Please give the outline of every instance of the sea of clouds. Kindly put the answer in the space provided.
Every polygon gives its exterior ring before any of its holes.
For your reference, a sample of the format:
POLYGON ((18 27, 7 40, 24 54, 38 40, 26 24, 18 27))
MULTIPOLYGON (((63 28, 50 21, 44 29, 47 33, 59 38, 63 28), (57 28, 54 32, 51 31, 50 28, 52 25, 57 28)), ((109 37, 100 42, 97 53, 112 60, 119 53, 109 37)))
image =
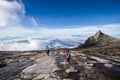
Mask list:
MULTIPOLYGON (((28 28, 28 32, 25 32, 20 33, 22 34, 15 32, 16 34, 15 33, 14 35, 14 31, 9 33, 5 32, 6 35, 5 36, 3 32, 1 36, 0 37, 0 51, 16 51, 33 50, 41 50, 46 49, 47 46, 50 46, 50 49, 51 48, 67 48, 65 47, 69 48, 78 46, 79 44, 84 42, 87 38, 95 34, 97 32, 95 31, 101 30, 107 34, 114 37, 120 38, 120 36, 119 32, 120 28, 119 25, 104 25, 98 29, 98 27, 96 26, 91 26, 91 30, 89 27, 79 28, 63 29, 46 29, 42 28, 39 30, 29 30, 31 31, 30 33, 28 28), (74 46, 69 46, 65 44, 66 43, 71 43, 69 42, 73 42, 71 44, 74 46), (61 41, 64 41, 64 43, 60 43, 59 43, 55 40, 57 39, 61 41), (56 41, 56 43, 51 43, 52 40, 56 41), (51 46, 49 45, 53 45, 55 46, 51 46), (77 44, 75 43, 78 42, 77 44)), ((23 32, 24 30, 24 28, 20 28, 22 29, 21 30, 23 29, 23 32)), ((19 31, 21 29, 17 30, 19 31)), ((3 31, 5 31, 4 29, 3 31)), ((16 29, 15 31, 17 31, 16 29)))

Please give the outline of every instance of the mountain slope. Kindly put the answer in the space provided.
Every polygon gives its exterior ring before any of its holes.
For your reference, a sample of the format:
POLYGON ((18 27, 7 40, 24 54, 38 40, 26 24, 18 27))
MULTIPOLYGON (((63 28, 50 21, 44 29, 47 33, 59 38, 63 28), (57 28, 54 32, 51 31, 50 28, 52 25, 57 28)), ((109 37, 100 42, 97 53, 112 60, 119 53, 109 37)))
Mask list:
POLYGON ((105 46, 118 46, 119 45, 120 47, 120 39, 115 38, 110 36, 103 33, 99 30, 96 34, 90 37, 86 40, 84 44, 78 46, 78 48, 85 47, 99 46, 102 46, 100 47, 105 46))
POLYGON ((91 53, 99 54, 103 55, 101 54, 111 57, 116 58, 120 58, 120 39, 115 38, 105 34, 100 31, 99 30, 96 34, 90 37, 86 40, 84 44, 82 44, 75 48, 75 50, 79 50, 79 49, 84 53, 88 54, 91 53))

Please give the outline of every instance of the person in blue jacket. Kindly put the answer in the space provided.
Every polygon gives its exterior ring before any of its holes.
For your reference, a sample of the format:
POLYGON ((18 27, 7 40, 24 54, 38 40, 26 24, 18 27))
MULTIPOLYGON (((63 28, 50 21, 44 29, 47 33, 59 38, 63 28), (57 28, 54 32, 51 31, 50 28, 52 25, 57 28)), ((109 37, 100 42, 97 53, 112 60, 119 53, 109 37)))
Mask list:
POLYGON ((71 54, 68 49, 66 52, 66 62, 69 63, 70 63, 71 54))

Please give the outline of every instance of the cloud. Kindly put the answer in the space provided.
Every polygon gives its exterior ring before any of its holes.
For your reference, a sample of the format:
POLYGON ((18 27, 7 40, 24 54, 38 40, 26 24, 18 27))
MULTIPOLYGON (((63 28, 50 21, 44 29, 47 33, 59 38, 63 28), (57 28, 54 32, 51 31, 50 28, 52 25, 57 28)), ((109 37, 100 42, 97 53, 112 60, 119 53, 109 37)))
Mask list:
POLYGON ((31 19, 33 24, 34 24, 35 27, 39 27, 39 25, 35 19, 35 18, 32 17, 31 19))
POLYGON ((19 36, 20 37, 24 37, 24 35, 31 34, 35 33, 34 32, 33 30, 27 29, 20 26, 16 27, 18 26, 14 27, 6 27, 8 28, 4 27, 0 28, 0 37, 4 37, 2 38, 7 37, 14 37, 19 36))
POLYGON ((36 20, 33 16, 26 16, 25 14, 26 10, 25 12, 25 7, 23 3, 21 2, 23 1, 18 0, 20 1, 14 0, 11 1, 7 0, 0 0, 0 27, 9 27, 7 26, 12 27, 19 27, 20 26, 25 27, 29 26, 29 27, 33 26, 31 27, 39 27, 39 25, 36 20))
POLYGON ((59 29, 55 28, 57 29, 40 28, 41 31, 39 32, 39 29, 38 32, 37 31, 36 29, 36 33, 38 33, 40 34, 40 32, 43 36, 48 36, 59 37, 63 36, 64 37, 68 37, 72 35, 81 35, 82 36, 83 35, 87 37, 88 36, 90 36, 94 34, 99 30, 100 30, 109 35, 114 36, 119 38, 119 36, 115 36, 115 35, 120 34, 119 29, 120 31, 120 24, 105 24, 107 25, 102 25, 88 26, 74 26, 71 28, 63 28, 59 29))
POLYGON ((25 13, 25 9, 23 4, 21 3, 23 2, 18 2, 14 0, 13 1, 1 0, 0 3, 0 27, 9 26, 15 25, 19 23, 22 17, 24 17, 25 13))
POLYGON ((105 33, 114 37, 116 37, 120 38, 119 33, 120 35, 120 24, 106 24, 108 25, 104 25, 98 26, 100 25, 96 26, 73 26, 76 28, 64 28, 60 29, 56 28, 57 29, 49 28, 39 27, 35 27, 30 29, 21 27, 12 27, 5 29, 7 28, 1 28, 0 31, 0 36, 1 34, 0 38, 2 36, 23 36, 28 37, 32 37, 36 38, 34 37, 41 38, 67 38, 73 36, 71 35, 76 35, 85 36, 84 39, 88 38, 88 37, 93 35, 94 34, 99 30, 103 31, 105 33))
MULTIPOLYGON (((80 41, 83 42, 90 36, 94 35, 97 32, 95 31, 101 30, 105 33, 112 36, 120 38, 120 31, 119 33, 120 29, 119 24, 110 24, 106 25, 102 25, 98 27, 99 26, 87 26, 81 27, 75 26, 78 28, 74 28, 58 29, 51 29, 45 28, 35 29, 29 30, 31 29, 19 28, 20 29, 16 28, 12 29, 13 31, 14 29, 12 36, 9 32, 10 29, 7 30, 9 31, 5 34, 9 34, 6 36, 10 36, 13 37, 13 39, 8 39, 0 40, 0 50, 5 50, 3 51, 8 50, 38 50, 45 49, 46 46, 48 42, 46 42, 54 39, 58 39, 64 41, 68 40, 78 42, 80 41), (15 33, 18 33, 14 35, 14 31, 15 31, 15 33), (14 37, 16 38, 14 40, 14 37), (18 37, 16 37, 14 36, 16 36, 18 37), (27 39, 27 43, 26 41, 27 39), (20 31, 22 32, 19 32, 20 31), (78 36, 75 36, 76 35, 78 36)), ((3 38, 5 37, 4 35, 3 38)))
POLYGON ((25 15, 25 11, 26 13, 24 5, 22 2, 23 1, 18 0, 20 1, 14 0, 11 1, 7 0, 0 0, 0 37, 4 37, 9 36, 9 37, 18 36, 22 36, 27 34, 31 34, 34 32, 30 29, 26 28, 27 26, 31 27, 29 25, 35 26, 35 27, 37 26, 38 28, 38 25, 34 17, 28 16, 25 15), (28 25, 23 25, 26 24, 28 25), (25 22, 26 21, 28 22, 25 22))
POLYGON ((34 40, 30 38, 26 39, 28 40, 28 43, 24 42, 25 43, 18 43, 18 42, 13 40, 11 41, 7 40, 9 41, 0 41, 1 45, 0 43, 0 51, 7 51, 5 50, 10 51, 18 51, 31 50, 41 50, 45 49, 46 45, 46 42, 41 40, 34 40))

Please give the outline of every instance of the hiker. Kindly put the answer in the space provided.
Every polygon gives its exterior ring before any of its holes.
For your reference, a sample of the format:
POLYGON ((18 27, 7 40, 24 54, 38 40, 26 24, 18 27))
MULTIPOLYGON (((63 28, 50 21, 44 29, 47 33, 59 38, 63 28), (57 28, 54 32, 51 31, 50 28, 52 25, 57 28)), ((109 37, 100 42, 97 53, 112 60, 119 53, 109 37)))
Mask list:
POLYGON ((50 53, 49 49, 47 50, 46 51, 46 52, 49 57, 49 51, 50 53))
POLYGON ((71 54, 68 49, 66 52, 66 62, 69 63, 70 63, 71 54))

